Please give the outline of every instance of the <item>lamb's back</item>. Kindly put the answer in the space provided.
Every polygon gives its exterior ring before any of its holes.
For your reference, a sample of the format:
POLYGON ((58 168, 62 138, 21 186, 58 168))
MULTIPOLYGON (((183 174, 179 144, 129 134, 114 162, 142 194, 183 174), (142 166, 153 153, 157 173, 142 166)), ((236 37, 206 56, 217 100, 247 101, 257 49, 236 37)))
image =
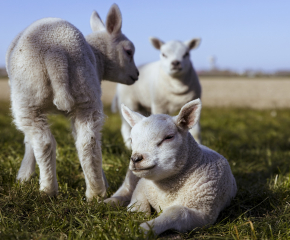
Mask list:
POLYGON ((75 26, 64 20, 57 18, 44 18, 33 23, 17 36, 11 45, 7 54, 8 72, 11 81, 12 95, 19 95, 23 92, 22 96, 31 100, 37 98, 41 89, 41 98, 48 99, 52 97, 52 93, 50 77, 65 76, 60 78, 60 81, 69 81, 72 95, 77 95, 81 88, 87 88, 89 92, 95 92, 100 95, 100 89, 91 89, 86 86, 88 81, 96 81, 96 60, 90 47, 81 32, 75 26), (56 67, 47 67, 50 64, 56 67))
MULTIPOLYGON (((199 145, 202 150, 202 158, 199 166, 192 171, 186 182, 180 191, 180 196, 185 196, 180 198, 180 201, 186 206, 190 208, 195 208, 207 213, 209 217, 209 221, 213 223, 219 215, 220 211, 230 204, 230 202, 236 194, 237 189, 235 180, 233 176, 228 162, 223 156, 212 150, 204 146, 199 145)), ((196 159, 192 159, 193 161, 196 159)))

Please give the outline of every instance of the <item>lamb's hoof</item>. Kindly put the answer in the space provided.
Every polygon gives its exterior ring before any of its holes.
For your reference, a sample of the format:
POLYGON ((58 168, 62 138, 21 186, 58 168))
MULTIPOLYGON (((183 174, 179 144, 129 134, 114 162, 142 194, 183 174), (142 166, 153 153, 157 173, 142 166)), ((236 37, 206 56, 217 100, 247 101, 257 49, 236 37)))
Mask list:
POLYGON ((40 191, 46 194, 51 197, 56 196, 58 193, 58 185, 56 181, 54 184, 40 184, 40 191))
POLYGON ((20 182, 22 184, 30 180, 31 179, 36 177, 37 175, 37 174, 33 172, 34 173, 18 174, 18 175, 16 179, 16 181, 20 182))
POLYGON ((139 230, 139 231, 144 233, 144 235, 148 238, 146 239, 151 239, 157 236, 154 232, 151 226, 146 222, 145 222, 141 224, 140 223, 139 230))
POLYGON ((129 203, 129 201, 125 201, 121 198, 123 197, 113 197, 106 199, 104 202, 112 206, 112 207, 123 206, 127 206, 129 203))
POLYGON ((44 189, 40 189, 41 193, 42 193, 50 197, 54 197, 58 195, 58 189, 52 189, 54 190, 45 188, 44 189))
POLYGON ((94 198, 97 199, 98 202, 107 197, 106 189, 101 191, 95 192, 88 189, 86 191, 86 200, 89 202, 93 200, 94 198))

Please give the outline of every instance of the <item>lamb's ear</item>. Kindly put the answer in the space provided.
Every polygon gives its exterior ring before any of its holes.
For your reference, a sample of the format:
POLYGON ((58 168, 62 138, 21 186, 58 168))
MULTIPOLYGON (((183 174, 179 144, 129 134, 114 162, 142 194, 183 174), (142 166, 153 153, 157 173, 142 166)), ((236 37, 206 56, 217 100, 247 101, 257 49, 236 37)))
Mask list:
POLYGON ((107 16, 106 23, 106 28, 108 33, 112 34, 117 35, 121 33, 122 21, 122 16, 119 8, 117 4, 113 4, 110 9, 107 16))
POLYGON ((165 43, 164 42, 157 38, 152 37, 150 38, 149 39, 152 44, 156 49, 160 50, 161 46, 165 43))
POLYGON ((191 128, 198 122, 201 110, 201 103, 200 99, 197 99, 190 102, 189 102, 182 107, 178 115, 174 117, 176 119, 174 119, 177 125, 178 126, 184 129, 189 129, 191 128))
POLYGON ((138 113, 133 111, 123 104, 121 104, 121 111, 124 118, 132 128, 135 125, 144 118, 145 118, 144 116, 138 113))
POLYGON ((191 50, 196 48, 200 45, 201 39, 199 38, 196 38, 192 39, 188 41, 184 42, 184 44, 188 46, 189 50, 191 50))
POLYGON ((95 32, 100 31, 105 29, 105 28, 104 24, 99 15, 96 11, 93 11, 93 12, 90 19, 90 25, 93 32, 95 32))

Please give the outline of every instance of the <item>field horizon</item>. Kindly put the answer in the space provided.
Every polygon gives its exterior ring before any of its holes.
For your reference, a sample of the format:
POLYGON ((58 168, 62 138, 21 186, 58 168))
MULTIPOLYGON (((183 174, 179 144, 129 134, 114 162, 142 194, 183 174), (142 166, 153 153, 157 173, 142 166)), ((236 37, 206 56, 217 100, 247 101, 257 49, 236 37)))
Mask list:
MULTIPOLYGON (((273 109, 290 108, 290 95, 287 93, 290 88, 290 79, 286 77, 259 77, 255 78, 235 77, 200 77, 200 81, 202 86, 202 105, 208 107, 233 107, 259 109, 273 109)), ((101 85, 102 89, 102 100, 105 105, 110 104, 115 94, 116 83, 106 81, 102 81, 101 85)), ((10 90, 7 79, 0 79, 0 101, 8 101, 10 98, 10 90)))

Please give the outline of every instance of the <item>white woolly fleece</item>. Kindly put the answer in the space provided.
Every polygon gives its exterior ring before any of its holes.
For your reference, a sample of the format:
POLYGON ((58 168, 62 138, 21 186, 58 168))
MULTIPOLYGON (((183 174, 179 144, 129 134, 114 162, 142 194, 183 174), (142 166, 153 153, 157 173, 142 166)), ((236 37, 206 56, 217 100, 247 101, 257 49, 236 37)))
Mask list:
MULTIPOLYGON (((149 113, 156 114, 173 114, 181 108, 185 103, 201 97, 201 86, 198 77, 190 60, 189 52, 199 45, 200 39, 193 39, 187 42, 173 41, 165 43, 155 37, 150 39, 154 47, 160 50, 160 60, 155 62, 149 63, 139 67, 140 75, 139 81, 132 86, 117 85, 116 95, 112 104, 112 110, 116 110, 117 105, 120 113, 122 103, 129 107, 131 109, 145 115, 149 113)), ((129 138, 131 129, 127 122, 122 117, 122 126, 121 130, 124 142, 127 148, 131 149, 131 146, 129 138)), ((194 128, 190 130, 195 139, 200 143, 200 128, 198 123, 194 128)))
POLYGON ((213 224, 222 210, 230 204, 231 200, 236 195, 237 187, 228 162, 222 155, 196 142, 188 130, 198 122, 201 108, 200 100, 198 99, 184 105, 177 116, 173 117, 162 114, 153 115, 146 117, 132 111, 128 107, 122 106, 122 115, 132 128, 130 137, 132 144, 132 155, 128 172, 125 181, 118 191, 110 198, 105 201, 112 204, 117 203, 124 205, 129 201, 128 211, 140 211, 150 215, 152 206, 158 212, 163 211, 157 218, 141 224, 140 227, 147 232, 151 228, 157 235, 171 228, 182 232, 189 231, 197 227, 207 226, 213 224))
POLYGON ((25 155, 16 179, 23 181, 28 180, 35 168, 35 161, 40 167, 40 189, 51 196, 58 193, 58 186, 56 176, 56 142, 49 128, 46 115, 50 112, 60 113, 66 115, 71 119, 76 146, 85 177, 87 187, 86 196, 89 201, 94 197, 106 195, 106 180, 102 168, 102 160, 100 134, 104 117, 101 99, 101 92, 100 81, 104 79, 132 85, 138 77, 138 72, 133 59, 135 49, 133 43, 124 36, 121 31, 122 21, 121 13, 117 5, 113 5, 109 11, 105 27, 98 14, 94 11, 91 17, 91 25, 94 32, 85 38, 79 30, 67 21, 57 18, 47 18, 39 20, 33 23, 18 35, 11 44, 6 55, 6 65, 10 81, 12 109, 15 124, 25 135, 25 155), (129 56, 126 51, 131 51, 129 56))

